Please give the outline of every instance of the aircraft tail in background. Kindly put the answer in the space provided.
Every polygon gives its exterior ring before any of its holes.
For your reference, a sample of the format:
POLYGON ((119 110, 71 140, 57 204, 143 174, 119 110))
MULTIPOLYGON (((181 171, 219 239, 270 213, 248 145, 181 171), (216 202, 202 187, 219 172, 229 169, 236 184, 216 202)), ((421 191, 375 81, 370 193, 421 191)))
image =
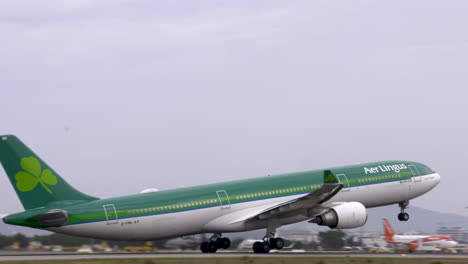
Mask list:
POLYGON ((385 236, 386 239, 392 241, 395 234, 395 233, 388 219, 384 218, 383 219, 383 225, 385 236))

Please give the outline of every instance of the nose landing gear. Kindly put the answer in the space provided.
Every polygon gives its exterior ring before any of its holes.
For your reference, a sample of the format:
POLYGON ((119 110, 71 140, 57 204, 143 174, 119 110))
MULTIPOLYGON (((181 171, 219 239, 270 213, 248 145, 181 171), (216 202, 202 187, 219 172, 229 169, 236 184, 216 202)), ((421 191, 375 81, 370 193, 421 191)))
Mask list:
POLYGON ((400 212, 398 215, 398 220, 401 221, 408 221, 410 217, 409 218, 409 214, 405 212, 405 209, 407 209, 409 204, 409 201, 404 201, 406 202, 401 202, 397 205, 399 205, 401 211, 400 212))

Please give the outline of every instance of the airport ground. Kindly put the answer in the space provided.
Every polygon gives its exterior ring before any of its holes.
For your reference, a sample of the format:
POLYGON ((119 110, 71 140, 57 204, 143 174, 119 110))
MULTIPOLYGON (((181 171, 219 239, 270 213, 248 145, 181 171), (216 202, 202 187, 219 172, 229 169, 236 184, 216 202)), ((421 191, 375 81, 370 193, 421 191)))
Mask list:
POLYGON ((320 253, 277 253, 267 254, 233 253, 203 254, 197 253, 105 253, 81 255, 69 253, 23 253, 0 252, 0 263, 4 264, 29 263, 68 263, 73 264, 106 263, 122 263, 163 264, 233 264, 239 263, 244 264, 343 264, 401 264, 437 264, 468 263, 468 255, 462 254, 402 254, 330 253, 326 254, 320 253))

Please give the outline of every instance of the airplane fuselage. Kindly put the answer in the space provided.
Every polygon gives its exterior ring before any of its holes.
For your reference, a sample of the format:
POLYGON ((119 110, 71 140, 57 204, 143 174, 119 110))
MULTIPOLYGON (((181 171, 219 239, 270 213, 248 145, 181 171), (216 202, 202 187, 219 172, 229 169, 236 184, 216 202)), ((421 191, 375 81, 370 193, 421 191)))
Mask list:
POLYGON ((450 237, 446 236, 417 235, 395 235, 392 239, 388 241, 391 245, 392 244, 399 246, 408 246, 413 251, 435 251, 452 248, 456 247, 459 244, 450 237))
MULTIPOLYGON (((66 234, 104 239, 125 240, 150 240, 202 233, 215 233, 238 232, 268 227, 273 224, 279 226, 311 219, 310 211, 299 209, 275 219, 259 219, 255 221, 241 221, 251 214, 308 194, 315 191, 324 183, 322 170, 310 171, 272 176, 171 190, 146 193, 122 197, 103 199, 87 202, 60 203, 53 207, 32 209, 21 213, 10 215, 5 219, 6 223, 46 229, 52 231, 66 234), (59 227, 45 227, 33 222, 25 221, 28 217, 46 212, 52 209, 60 209, 69 213, 68 223, 59 227)), ((344 186, 339 193, 322 205, 324 206, 348 202, 358 202, 369 208, 399 203, 411 200, 427 192, 436 186, 440 180, 440 176, 423 164, 407 161, 385 161, 330 169, 344 186)))

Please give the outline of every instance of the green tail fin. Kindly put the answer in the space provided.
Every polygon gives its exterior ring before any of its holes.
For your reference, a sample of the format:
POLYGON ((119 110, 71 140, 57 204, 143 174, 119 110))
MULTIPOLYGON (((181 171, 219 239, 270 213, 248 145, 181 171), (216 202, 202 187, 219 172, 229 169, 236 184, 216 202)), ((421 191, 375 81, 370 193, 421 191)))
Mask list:
POLYGON ((0 137, 0 161, 25 209, 31 209, 46 206, 51 203, 65 201, 89 201, 99 199, 82 193, 70 185, 63 179, 14 135, 5 135, 0 137))
POLYGON ((339 182, 335 175, 329 170, 325 170, 324 173, 324 183, 339 183, 339 182))

